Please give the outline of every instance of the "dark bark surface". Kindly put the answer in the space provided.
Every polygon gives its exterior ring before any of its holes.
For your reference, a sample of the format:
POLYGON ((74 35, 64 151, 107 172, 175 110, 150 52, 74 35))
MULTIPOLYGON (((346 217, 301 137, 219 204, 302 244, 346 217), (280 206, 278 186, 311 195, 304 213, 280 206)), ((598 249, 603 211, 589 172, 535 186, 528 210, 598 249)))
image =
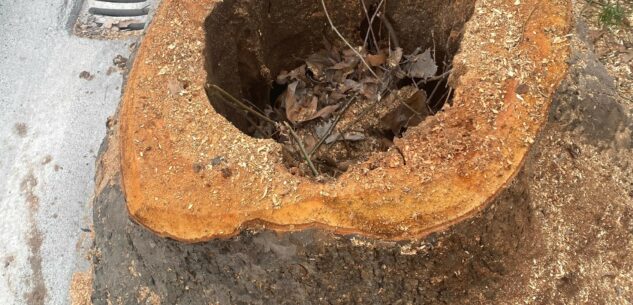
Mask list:
POLYGON ((526 201, 529 196, 519 182, 512 185, 493 205, 487 212, 471 221, 457 226, 449 233, 432 235, 423 241, 391 243, 379 242, 352 237, 338 237, 325 232, 313 231, 279 235, 268 231, 246 232, 232 239, 189 245, 157 237, 129 220, 125 209, 124 198, 118 186, 107 187, 95 201, 95 224, 96 242, 99 255, 95 260, 95 281, 94 304, 107 304, 106 300, 121 298, 124 304, 138 304, 137 295, 144 286, 158 294, 165 304, 389 304, 454 303, 472 299, 493 297, 495 288, 505 275, 514 271, 508 262, 533 251, 534 240, 530 211, 526 201))

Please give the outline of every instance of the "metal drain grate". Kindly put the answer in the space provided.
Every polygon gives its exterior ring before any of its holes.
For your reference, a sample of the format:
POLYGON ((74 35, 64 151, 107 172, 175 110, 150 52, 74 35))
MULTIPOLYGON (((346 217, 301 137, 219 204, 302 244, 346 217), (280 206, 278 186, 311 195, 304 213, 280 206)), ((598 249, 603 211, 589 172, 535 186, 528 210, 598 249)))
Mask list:
POLYGON ((123 38, 136 35, 140 35, 150 19, 150 13, 159 1, 155 0, 85 0, 73 29, 74 34, 83 37, 102 39, 112 39, 123 38))

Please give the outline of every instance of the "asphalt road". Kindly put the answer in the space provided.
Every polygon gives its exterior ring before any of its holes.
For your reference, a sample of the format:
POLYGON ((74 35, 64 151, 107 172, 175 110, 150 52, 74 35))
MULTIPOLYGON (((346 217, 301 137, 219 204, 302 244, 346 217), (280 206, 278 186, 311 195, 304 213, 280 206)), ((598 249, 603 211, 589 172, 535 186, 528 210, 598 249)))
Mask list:
POLYGON ((89 40, 72 36, 68 30, 69 17, 74 4, 67 0, 1 0, 0 5, 0 121, 0 304, 69 304, 69 287, 73 273, 88 269, 87 250, 91 242, 89 236, 92 214, 90 203, 93 192, 94 164, 97 151, 106 131, 105 123, 108 116, 113 115, 120 98, 122 76, 119 72, 107 73, 116 55, 129 56, 129 47, 136 39, 113 41, 89 40), (94 77, 90 80, 78 77, 85 70, 94 77))

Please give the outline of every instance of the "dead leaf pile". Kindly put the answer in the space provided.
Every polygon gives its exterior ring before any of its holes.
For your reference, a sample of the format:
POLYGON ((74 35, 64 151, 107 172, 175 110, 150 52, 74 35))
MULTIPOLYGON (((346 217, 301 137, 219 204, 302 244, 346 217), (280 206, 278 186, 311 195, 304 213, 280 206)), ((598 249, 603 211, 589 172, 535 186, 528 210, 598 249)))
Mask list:
MULTIPOLYGON (((406 129, 419 124, 427 117, 442 109, 445 102, 449 100, 452 91, 446 84, 451 65, 445 63, 441 72, 434 51, 420 47, 407 55, 399 45, 397 35, 386 14, 386 7, 380 5, 374 12, 365 11, 369 25, 363 46, 354 47, 337 31, 340 41, 333 43, 325 39, 323 49, 307 57, 300 66, 290 71, 281 71, 274 80, 275 84, 271 85, 272 100, 261 109, 249 100, 235 98, 214 84, 207 84, 207 94, 213 94, 230 103, 234 108, 247 113, 247 118, 256 130, 252 136, 275 139, 283 144, 283 158, 290 171, 298 175, 312 176, 319 180, 340 175, 352 165, 365 160, 374 152, 388 150, 393 144, 393 139, 402 135, 406 129), (383 24, 389 35, 376 35, 373 24, 375 20, 383 24)), ((170 92, 179 92, 178 83, 170 84, 170 92)), ((327 13, 324 3, 324 10, 332 28, 336 28, 327 13)))
POLYGON ((417 88, 416 82, 436 76, 439 69, 429 49, 422 53, 419 49, 406 56, 401 48, 381 50, 374 55, 361 46, 354 50, 335 46, 326 41, 324 49, 308 57, 304 64, 291 71, 282 71, 275 80, 278 85, 287 87, 267 112, 281 114, 295 129, 299 139, 292 139, 283 128, 281 134, 286 136, 285 156, 293 171, 302 174, 307 172, 306 158, 296 144, 300 141, 319 172, 325 172, 335 176, 346 170, 350 164, 364 160, 374 151, 383 151, 393 144, 391 138, 399 135, 408 127, 417 125, 432 113, 427 103, 427 92, 417 88), (404 80, 410 84, 398 86, 404 80))

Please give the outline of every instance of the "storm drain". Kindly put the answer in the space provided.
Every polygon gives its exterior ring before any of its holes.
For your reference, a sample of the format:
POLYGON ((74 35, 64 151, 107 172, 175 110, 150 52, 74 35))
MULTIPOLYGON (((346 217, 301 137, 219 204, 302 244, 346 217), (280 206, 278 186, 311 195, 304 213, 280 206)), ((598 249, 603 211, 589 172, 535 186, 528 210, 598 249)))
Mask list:
POLYGON ((74 34, 78 36, 99 39, 117 39, 141 34, 148 23, 150 17, 150 13, 155 7, 159 0, 85 0, 73 29, 74 34))

